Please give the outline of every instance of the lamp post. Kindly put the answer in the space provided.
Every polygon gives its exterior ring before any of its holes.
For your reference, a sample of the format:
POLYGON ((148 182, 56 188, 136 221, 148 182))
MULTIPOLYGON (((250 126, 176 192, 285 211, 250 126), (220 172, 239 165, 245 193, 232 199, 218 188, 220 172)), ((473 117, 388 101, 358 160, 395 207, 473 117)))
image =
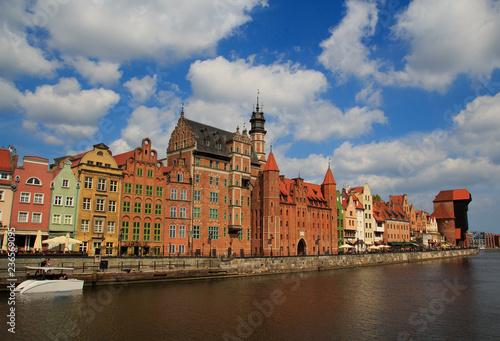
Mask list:
POLYGON ((272 233, 270 236, 270 248, 271 246, 270 256, 273 257, 273 241, 274 237, 272 233))

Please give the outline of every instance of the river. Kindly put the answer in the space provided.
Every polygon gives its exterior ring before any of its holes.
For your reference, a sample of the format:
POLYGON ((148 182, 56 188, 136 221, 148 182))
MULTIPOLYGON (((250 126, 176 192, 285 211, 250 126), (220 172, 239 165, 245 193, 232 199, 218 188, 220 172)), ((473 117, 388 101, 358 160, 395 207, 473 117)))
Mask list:
POLYGON ((64 296, 44 294, 16 296, 15 307, 15 334, 10 333, 7 317, 9 310, 7 292, 0 292, 1 329, 0 340, 422 340, 496 340, 500 338, 500 251, 481 251, 479 255, 473 257, 315 272, 212 280, 115 285, 85 288, 82 294, 64 296))

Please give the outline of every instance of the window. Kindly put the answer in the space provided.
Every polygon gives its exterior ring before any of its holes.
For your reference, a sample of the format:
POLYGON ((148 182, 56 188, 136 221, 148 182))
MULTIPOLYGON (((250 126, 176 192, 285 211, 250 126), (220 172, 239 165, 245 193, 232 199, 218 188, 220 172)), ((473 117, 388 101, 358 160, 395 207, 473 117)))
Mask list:
POLYGON ((65 188, 69 188, 69 181, 68 179, 64 179, 62 180, 62 184, 61 186, 65 188))
POLYGON ((62 196, 55 196, 54 199, 54 205, 59 206, 63 205, 62 204, 62 196))
POLYGON ((213 185, 213 177, 210 176, 209 179, 209 184, 212 185, 213 185))
POLYGON ((153 186, 149 185, 146 185, 146 190, 145 192, 146 196, 153 196, 153 186))
POLYGON ((161 224, 159 223, 154 223, 154 241, 156 242, 161 241, 161 224))
POLYGON ((143 176, 143 169, 141 168, 137 168, 136 173, 137 176, 143 176))
POLYGON ((94 180, 90 177, 85 177, 84 188, 87 189, 92 189, 92 180, 94 180))
POLYGON ((109 188, 110 192, 117 192, 118 185, 118 181, 112 180, 110 180, 110 184, 109 188))
POLYGON ((89 220, 81 220, 81 232, 89 232, 89 220))
POLYGON ((171 189, 170 199, 173 200, 177 200, 177 189, 171 189))
POLYGON ((212 219, 218 219, 218 209, 216 209, 210 208, 209 211, 209 218, 212 219))
POLYGON ((30 199, 31 193, 25 192, 21 192, 20 197, 20 202, 23 203, 30 203, 30 199))
POLYGON ((133 184, 125 182, 127 183, 124 183, 123 192, 126 194, 131 194, 132 190, 132 185, 133 184))
POLYGON ((32 214, 32 223, 41 223, 42 221, 42 213, 34 212, 32 214))
POLYGON ((2 173, 0 173, 0 179, 6 180, 10 179, 9 178, 8 174, 2 173))
POLYGON ((177 175, 177 182, 183 182, 183 174, 179 173, 177 175))
POLYGON ((28 222, 28 212, 18 212, 18 222, 28 222))
POLYGON ((200 226, 196 225, 194 226, 193 227, 193 239, 200 239, 200 226))
POLYGON ((72 220, 73 216, 71 215, 65 215, 64 218, 64 224, 67 225, 72 225, 72 220))
POLYGON ((53 214, 52 221, 53 224, 61 224, 61 214, 53 214))
POLYGON ((152 204, 150 203, 145 203, 144 208, 144 213, 147 214, 151 214, 152 212, 152 204))
POLYGON ((141 184, 135 184, 135 194, 138 195, 142 195, 143 191, 143 185, 141 184))
POLYGON ((170 246, 169 244, 169 254, 175 254, 175 252, 176 246, 171 244, 170 246))
POLYGON ((36 185, 41 186, 41 182, 38 178, 33 177, 29 178, 26 182, 26 184, 32 185, 36 185))
POLYGON ((187 190, 180 190, 180 200, 187 200, 187 190))
POLYGON ((179 210, 179 218, 186 218, 186 208, 184 207, 180 207, 179 210))
POLYGON ((200 201, 201 199, 201 191, 199 190, 194 190, 193 196, 193 200, 196 201, 200 201))
POLYGON ((97 189, 99 191, 105 191, 106 189, 106 179, 100 178, 98 178, 97 189))
POLYGON ((82 205, 82 209, 85 210, 90 210, 91 208, 91 199, 89 198, 83 198, 82 205))
POLYGON ((135 202, 134 205, 134 213, 136 214, 140 214, 142 210, 142 203, 140 202, 135 202))
POLYGON ((175 207, 170 207, 170 217, 172 218, 176 218, 177 208, 175 207))
POLYGON ((179 233, 178 237, 181 238, 185 238, 186 236, 186 226, 181 226, 183 225, 179 226, 179 233))
POLYGON ((82 242, 79 246, 79 251, 82 252, 86 253, 88 249, 88 243, 86 242, 82 242))
POLYGON ((170 225, 169 228, 169 238, 176 238, 176 226, 174 225, 170 225))
POLYGON ((0 190, 0 201, 4 201, 4 191, 2 190, 0 190))
POLYGON ((113 253, 113 244, 114 246, 113 242, 106 242, 106 249, 105 251, 106 255, 111 256, 113 253))
POLYGON ((144 222, 143 229, 143 240, 146 241, 150 241, 151 239, 151 223, 149 222, 144 222))
POLYGON ((122 209, 123 213, 130 213, 131 207, 131 203, 129 201, 125 201, 124 200, 122 209))
POLYGON ((113 221, 108 221, 107 224, 107 233, 110 234, 114 234, 115 232, 115 222, 113 221))
POLYGON ((210 202, 213 203, 218 203, 218 193, 214 192, 210 192, 210 202))
POLYGON ((129 238, 129 221, 122 221, 122 226, 121 230, 122 240, 128 240, 129 238))
POLYGON ((103 226, 104 220, 102 219, 95 219, 94 222, 94 233, 102 233, 103 231, 103 226))
POLYGON ((108 211, 111 212, 116 212, 116 201, 114 201, 110 200, 108 203, 108 211))
POLYGON ((200 182, 200 175, 199 174, 195 174, 195 182, 198 183, 200 182))
POLYGON ((198 165, 200 165, 200 158, 196 158, 195 160, 195 164, 198 165))
POLYGON ((200 218, 200 207, 193 207, 193 218, 200 218))
POLYGON ((147 177, 149 178, 153 178, 153 170, 149 169, 147 171, 147 177))
POLYGON ((96 201, 96 205, 95 210, 100 212, 104 212, 105 203, 105 199, 101 198, 97 198, 96 201))
POLYGON ((156 196, 159 197, 163 197, 163 187, 159 186, 157 186, 156 189, 156 196))
POLYGON ((65 207, 66 206, 72 207, 75 205, 73 204, 74 198, 72 197, 68 197, 70 196, 66 197, 65 207))
POLYGON ((219 179, 217 176, 215 179, 215 185, 218 186, 219 186, 219 179))
POLYGON ((134 241, 138 241, 140 238, 140 222, 136 221, 133 222, 132 239, 134 241))
POLYGON ((155 204, 155 215, 162 215, 162 205, 160 204, 155 204))
POLYGON ((184 254, 185 252, 185 245, 181 244, 182 245, 178 245, 178 253, 180 254, 184 254))
POLYGON ((214 240, 218 240, 219 238, 219 227, 215 226, 209 226, 209 235, 210 239, 214 240))
POLYGON ((243 240, 243 230, 239 230, 238 233, 238 240, 241 240, 239 241, 243 240))

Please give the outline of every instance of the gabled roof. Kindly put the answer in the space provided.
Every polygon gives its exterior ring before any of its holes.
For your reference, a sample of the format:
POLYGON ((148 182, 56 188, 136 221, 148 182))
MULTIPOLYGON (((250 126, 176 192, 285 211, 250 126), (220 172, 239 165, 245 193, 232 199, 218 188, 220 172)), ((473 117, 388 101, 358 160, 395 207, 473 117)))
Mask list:
POLYGON ((439 193, 433 201, 434 202, 448 201, 461 200, 471 200, 471 194, 465 189, 456 189, 454 190, 446 190, 439 192, 439 193))
POLYGON ((394 196, 391 196, 390 200, 395 203, 398 204, 402 204, 404 201, 404 195, 398 195, 394 196))
POLYGON ((435 209, 431 216, 432 217, 438 219, 453 219, 455 218, 454 213, 450 212, 443 204, 439 204, 437 205, 436 205, 435 209))
POLYGON ((279 173, 279 169, 276 163, 273 153, 271 152, 268 157, 268 159, 263 170, 264 171, 278 171, 279 173))
POLYGON ((127 159, 134 156, 134 150, 113 156, 116 161, 118 166, 120 167, 125 164, 127 159))
POLYGON ((349 193, 355 193, 362 194, 364 190, 364 187, 353 187, 355 188, 351 188, 349 191, 349 193))
POLYGON ((293 180, 287 179, 283 177, 280 180, 279 186, 280 192, 280 202, 282 203, 293 204, 292 196, 290 194, 290 190, 293 183, 293 180))
POLYGON ((324 179, 322 184, 324 185, 328 185, 332 184, 336 185, 336 183, 330 168, 330 166, 327 171, 324 179))

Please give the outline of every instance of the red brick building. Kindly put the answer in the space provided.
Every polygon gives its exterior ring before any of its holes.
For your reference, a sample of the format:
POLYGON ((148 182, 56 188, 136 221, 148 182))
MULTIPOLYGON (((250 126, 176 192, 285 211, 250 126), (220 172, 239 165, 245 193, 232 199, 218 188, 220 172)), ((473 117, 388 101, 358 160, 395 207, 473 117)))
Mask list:
POLYGON ((468 217, 467 219, 468 204, 472 201, 471 194, 465 189, 461 189, 457 190, 449 190, 441 191, 434 200, 434 211, 431 216, 432 217, 436 218, 439 232, 444 235, 447 241, 454 245, 458 245, 467 246, 468 217))
POLYGON ((388 203, 381 201, 374 201, 374 206, 376 213, 377 211, 376 218, 380 222, 383 218, 384 224, 384 231, 383 240, 384 244, 393 243, 395 244, 405 242, 410 242, 410 222, 402 206, 392 201, 388 203))
POLYGON ((23 165, 15 169, 13 174, 15 190, 13 197, 11 220, 11 227, 15 227, 16 239, 16 245, 20 247, 20 250, 30 250, 34 245, 36 236, 39 230, 42 232, 42 236, 48 236, 48 231, 51 197, 51 184, 53 177, 53 173, 49 172, 49 160, 39 157, 29 156, 25 156, 23 160, 23 165))
POLYGON ((123 181, 121 198, 122 206, 120 212, 120 220, 121 224, 119 238, 119 255, 131 254, 138 255, 164 255, 165 237, 164 233, 165 223, 164 199, 167 180, 163 163, 158 161, 156 151, 152 147, 150 139, 144 138, 141 146, 132 151, 114 156, 118 166, 123 172, 123 181), (126 236, 123 235, 124 231, 128 232, 126 236))

